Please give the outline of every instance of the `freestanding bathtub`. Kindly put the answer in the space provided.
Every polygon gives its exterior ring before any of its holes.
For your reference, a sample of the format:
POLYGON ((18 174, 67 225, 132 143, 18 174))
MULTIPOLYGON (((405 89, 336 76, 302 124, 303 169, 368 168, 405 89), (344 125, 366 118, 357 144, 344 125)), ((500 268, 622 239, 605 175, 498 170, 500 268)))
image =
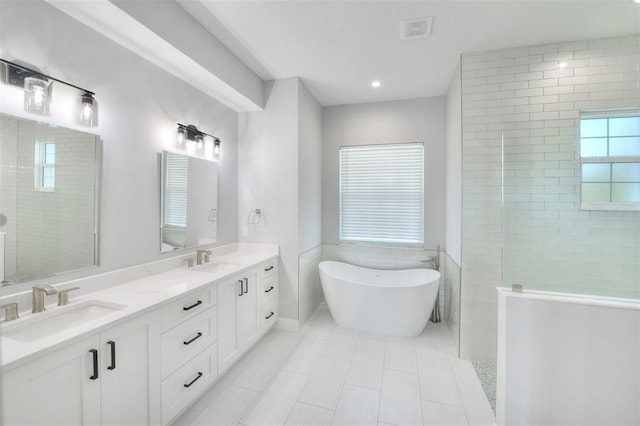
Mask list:
POLYGON ((391 336, 411 337, 419 335, 426 325, 430 316, 438 293, 440 272, 430 269, 382 270, 365 268, 334 261, 322 261, 319 266, 322 289, 332 316, 338 325, 348 328, 358 329, 391 336))

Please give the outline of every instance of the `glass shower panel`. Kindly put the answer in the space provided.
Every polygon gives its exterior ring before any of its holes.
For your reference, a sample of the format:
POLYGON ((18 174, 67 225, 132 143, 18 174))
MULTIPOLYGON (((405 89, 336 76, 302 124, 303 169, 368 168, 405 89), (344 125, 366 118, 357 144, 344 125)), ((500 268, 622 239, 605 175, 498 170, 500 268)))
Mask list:
MULTIPOLYGON (((640 163, 634 162, 616 164, 604 163, 586 163, 581 165, 580 156, 600 156, 603 146, 599 135, 603 130, 603 120, 582 120, 583 130, 594 136, 580 146, 580 120, 569 120, 562 122, 563 128, 548 132, 548 136, 527 135, 510 129, 510 123, 504 123, 502 174, 502 226, 503 238, 502 283, 506 287, 521 283, 526 290, 533 290, 636 299, 640 299, 640 212, 628 211, 593 211, 581 210, 581 185, 585 196, 597 201, 613 199, 640 200, 640 163)), ((622 121, 616 124, 621 127, 636 124, 622 121)), ((518 125, 525 128, 534 124, 518 125)))

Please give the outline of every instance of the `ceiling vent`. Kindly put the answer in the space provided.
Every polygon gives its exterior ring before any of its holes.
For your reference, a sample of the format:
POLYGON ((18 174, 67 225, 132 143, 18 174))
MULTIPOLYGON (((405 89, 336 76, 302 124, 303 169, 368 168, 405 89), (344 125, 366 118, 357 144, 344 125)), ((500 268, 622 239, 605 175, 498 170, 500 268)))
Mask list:
POLYGON ((428 17, 410 21, 405 21, 401 22, 401 39, 406 40, 420 38, 425 38, 431 35, 432 24, 433 22, 433 17, 428 17))

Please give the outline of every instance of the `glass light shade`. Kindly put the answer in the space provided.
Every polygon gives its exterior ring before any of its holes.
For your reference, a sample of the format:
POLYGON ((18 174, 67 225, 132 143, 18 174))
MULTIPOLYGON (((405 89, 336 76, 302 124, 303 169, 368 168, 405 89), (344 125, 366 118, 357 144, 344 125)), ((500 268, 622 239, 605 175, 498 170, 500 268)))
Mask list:
POLYGON ((220 158, 221 146, 221 142, 220 140, 216 138, 214 142, 214 147, 213 154, 214 158, 218 159, 220 158))
POLYGON ((98 106, 97 102, 90 93, 86 93, 81 96, 80 100, 79 109, 79 123, 86 126, 93 127, 97 126, 98 122, 98 106))
POLYGON ((52 82, 36 77, 26 77, 24 80, 24 107, 25 111, 43 115, 50 115, 51 111, 52 82))
POLYGON ((182 146, 185 142, 187 138, 187 129, 183 127, 179 126, 177 130, 177 139, 178 145, 182 146))
POLYGON ((213 159, 214 157, 214 152, 213 141, 208 138, 206 138, 204 144, 204 155, 206 158, 213 159))
POLYGON ((203 142, 203 135, 201 134, 196 134, 194 137, 194 141, 200 146, 203 142))

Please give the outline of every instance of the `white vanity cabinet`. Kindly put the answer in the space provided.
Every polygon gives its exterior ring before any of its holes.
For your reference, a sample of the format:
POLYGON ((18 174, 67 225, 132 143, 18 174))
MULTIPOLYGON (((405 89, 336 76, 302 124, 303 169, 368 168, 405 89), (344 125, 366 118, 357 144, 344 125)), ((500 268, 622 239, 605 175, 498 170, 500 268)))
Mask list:
POLYGON ((223 372, 230 367, 233 363, 243 352, 247 348, 257 340, 259 331, 258 298, 257 285, 258 269, 251 269, 230 279, 222 281, 217 284, 218 304, 218 360, 219 372, 223 372))
POLYGON ((218 337, 217 314, 217 296, 216 287, 212 284, 201 290, 187 295, 162 307, 161 312, 161 322, 162 326, 161 343, 162 382, 161 386, 162 400, 162 423, 166 425, 188 406, 217 378, 217 341, 218 337))
POLYGON ((260 326, 260 333, 264 335, 276 322, 279 315, 279 287, 278 258, 273 258, 261 264, 259 271, 259 304, 260 326))
POLYGON ((5 372, 0 377, 0 424, 5 425, 151 425, 160 423, 160 365, 159 316, 156 310, 64 347, 5 372))

